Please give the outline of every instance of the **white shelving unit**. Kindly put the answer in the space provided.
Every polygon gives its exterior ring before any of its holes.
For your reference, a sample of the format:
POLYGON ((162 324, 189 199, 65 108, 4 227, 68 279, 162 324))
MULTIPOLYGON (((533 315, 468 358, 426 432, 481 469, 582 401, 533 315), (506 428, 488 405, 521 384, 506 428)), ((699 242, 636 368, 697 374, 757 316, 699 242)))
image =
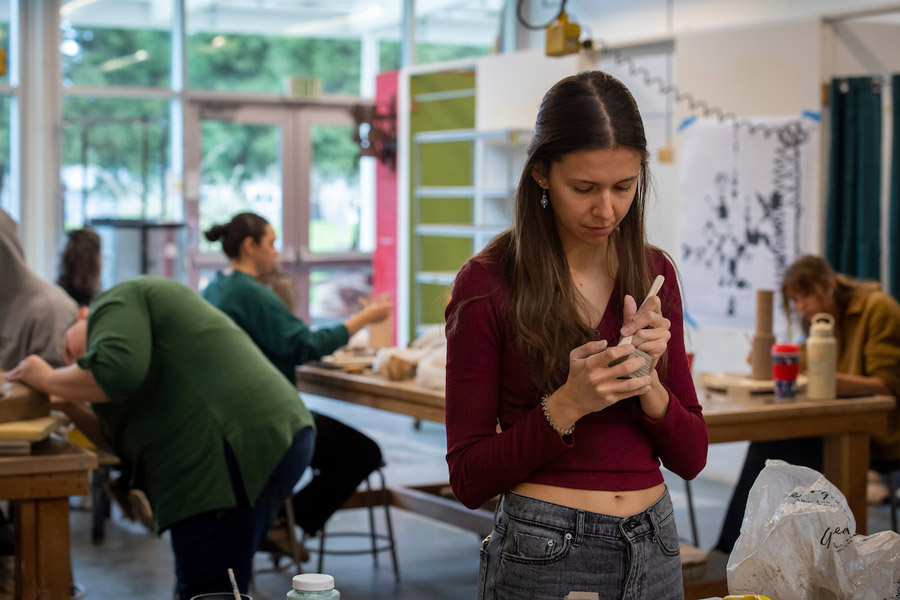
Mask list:
POLYGON ((422 238, 471 238, 471 255, 477 253, 494 237, 512 224, 515 188, 526 158, 527 147, 531 140, 532 132, 523 130, 494 130, 486 131, 465 129, 422 132, 414 135, 411 160, 413 173, 413 187, 411 195, 411 216, 412 232, 410 265, 413 271, 413 288, 411 292, 411 307, 413 311, 416 335, 431 324, 424 321, 422 285, 451 286, 456 275, 456 271, 428 271, 423 269, 422 238), (469 185, 443 186, 425 186, 422 181, 422 145, 469 141, 472 145, 471 156, 472 180, 469 185), (448 202, 471 202, 472 223, 422 223, 422 201, 427 199, 444 199, 448 202))

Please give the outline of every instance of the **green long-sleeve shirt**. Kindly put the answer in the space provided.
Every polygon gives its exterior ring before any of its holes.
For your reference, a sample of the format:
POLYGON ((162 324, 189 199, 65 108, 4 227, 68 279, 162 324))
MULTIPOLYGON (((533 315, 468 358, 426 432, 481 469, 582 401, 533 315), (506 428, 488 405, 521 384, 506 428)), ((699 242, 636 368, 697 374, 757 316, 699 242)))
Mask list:
POLYGON ((303 321, 296 317, 272 291, 251 276, 239 271, 235 271, 229 274, 217 273, 216 277, 202 292, 203 297, 232 318, 236 324, 246 331, 266 356, 291 383, 295 382, 295 366, 331 353, 348 342, 348 333, 344 324, 312 331, 303 321))
POLYGON ((234 453, 247 497, 254 502, 297 432, 313 423, 311 415, 299 399, 295 387, 286 382, 248 336, 227 317, 188 288, 173 281, 154 277, 142 277, 117 285, 102 294, 92 303, 87 335, 87 351, 78 361, 79 367, 90 370, 110 401, 93 405, 104 434, 118 456, 132 464, 136 484, 146 492, 153 508, 158 533, 181 520, 207 511, 230 508, 236 505, 223 450, 226 442, 234 453))

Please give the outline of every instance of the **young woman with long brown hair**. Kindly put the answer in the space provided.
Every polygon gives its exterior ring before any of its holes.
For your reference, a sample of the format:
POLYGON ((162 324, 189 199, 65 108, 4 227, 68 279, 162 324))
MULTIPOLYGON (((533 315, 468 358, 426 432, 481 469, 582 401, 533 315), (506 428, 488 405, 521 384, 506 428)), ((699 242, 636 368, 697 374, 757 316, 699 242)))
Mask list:
POLYGON ((648 155, 642 121, 635 101, 621 81, 598 70, 563 79, 546 93, 537 118, 535 133, 517 189, 514 225, 464 266, 457 277, 448 309, 448 345, 446 419, 451 486, 458 499, 475 508, 501 493, 492 534, 483 546, 479 599, 564 598, 569 591, 593 591, 604 597, 677 598, 682 592, 679 546, 672 506, 659 468, 661 463, 684 478, 693 478, 705 466, 708 437, 684 352, 681 303, 675 269, 663 252, 647 244, 643 213, 649 187, 648 155), (610 364, 638 349, 650 356, 650 375, 624 378, 645 365, 641 357, 610 364), (662 290, 639 309, 634 298, 643 299, 658 274, 667 277, 662 290), (632 343, 616 346, 619 337, 634 335, 632 343))

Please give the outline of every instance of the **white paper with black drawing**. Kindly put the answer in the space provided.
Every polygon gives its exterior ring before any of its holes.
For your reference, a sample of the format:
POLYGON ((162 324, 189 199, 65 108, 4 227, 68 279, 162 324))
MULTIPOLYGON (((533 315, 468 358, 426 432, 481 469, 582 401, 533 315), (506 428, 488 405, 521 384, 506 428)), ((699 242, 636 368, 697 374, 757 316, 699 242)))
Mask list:
POLYGON ((738 127, 732 122, 713 119, 696 120, 683 127, 680 166, 681 205, 680 227, 681 253, 679 264, 684 282, 686 308, 701 327, 705 325, 751 328, 755 325, 755 289, 778 289, 783 270, 799 255, 809 251, 808 237, 810 210, 817 200, 812 196, 819 187, 812 185, 818 176, 818 122, 812 118, 773 117, 752 120, 754 125, 767 127, 772 133, 766 137, 761 128, 751 133, 746 125, 738 127))

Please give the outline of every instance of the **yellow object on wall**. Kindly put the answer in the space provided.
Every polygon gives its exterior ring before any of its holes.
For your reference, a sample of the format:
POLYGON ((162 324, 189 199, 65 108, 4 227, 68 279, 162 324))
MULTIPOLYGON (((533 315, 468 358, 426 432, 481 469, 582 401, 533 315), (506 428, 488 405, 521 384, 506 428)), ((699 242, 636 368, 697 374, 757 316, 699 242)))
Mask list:
POLYGON ((577 53, 579 49, 580 26, 575 23, 569 23, 567 14, 563 11, 557 20, 546 28, 546 33, 545 52, 547 56, 563 56, 569 54, 577 53))

